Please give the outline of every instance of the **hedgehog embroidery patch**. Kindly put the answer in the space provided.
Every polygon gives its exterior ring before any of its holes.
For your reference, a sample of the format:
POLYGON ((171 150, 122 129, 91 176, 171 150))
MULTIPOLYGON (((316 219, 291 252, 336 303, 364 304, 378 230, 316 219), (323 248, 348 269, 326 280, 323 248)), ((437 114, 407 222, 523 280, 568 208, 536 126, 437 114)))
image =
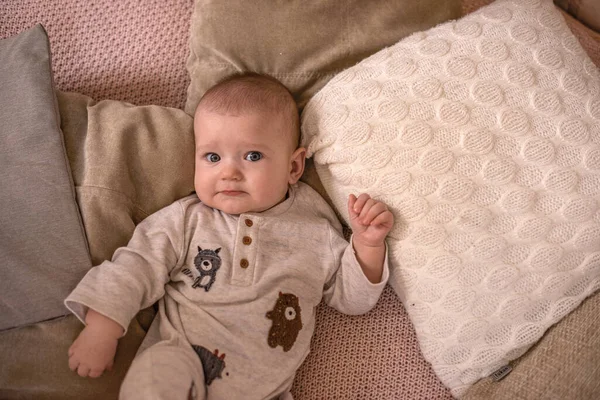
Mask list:
POLYGON ((280 292, 274 308, 266 313, 266 317, 272 320, 272 325, 268 334, 268 343, 270 347, 275 348, 280 344, 285 352, 289 351, 295 342, 302 327, 301 312, 298 297, 293 294, 280 292))
POLYGON ((210 385, 214 379, 218 378, 222 378, 222 373, 225 368, 225 355, 223 352, 220 356, 217 348, 213 353, 204 347, 197 345, 192 345, 192 347, 200 359, 203 368, 205 379, 206 385, 210 385))
POLYGON ((188 268, 184 268, 181 272, 193 280, 192 288, 203 288, 207 293, 215 281, 217 272, 221 265, 221 259, 218 255, 221 249, 220 247, 215 250, 205 249, 204 250, 198 245, 198 254, 196 255, 194 260, 195 270, 191 270, 188 268))

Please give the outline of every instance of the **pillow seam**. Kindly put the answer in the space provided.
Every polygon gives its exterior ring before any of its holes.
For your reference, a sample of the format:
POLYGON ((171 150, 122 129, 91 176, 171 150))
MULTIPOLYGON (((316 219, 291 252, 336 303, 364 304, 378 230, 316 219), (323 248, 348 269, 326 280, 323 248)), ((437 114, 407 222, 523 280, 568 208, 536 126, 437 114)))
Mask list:
POLYGON ((147 211, 142 208, 139 204, 132 199, 132 198, 121 191, 114 189, 98 185, 79 185, 75 187, 78 188, 87 188, 102 189, 102 190, 118 194, 125 198, 135 209, 145 215, 146 217, 150 215, 147 211))

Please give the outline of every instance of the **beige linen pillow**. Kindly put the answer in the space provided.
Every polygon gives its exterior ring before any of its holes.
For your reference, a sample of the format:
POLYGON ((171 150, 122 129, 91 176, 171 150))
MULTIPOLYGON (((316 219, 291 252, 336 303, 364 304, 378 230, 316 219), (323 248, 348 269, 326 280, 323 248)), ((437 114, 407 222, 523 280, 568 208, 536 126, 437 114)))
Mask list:
POLYGON ((136 225, 147 216, 172 202, 193 192, 194 154, 193 119, 182 110, 157 106, 134 106, 124 102, 109 100, 96 102, 84 95, 58 92, 58 99, 67 153, 70 161, 77 196, 94 266, 111 257, 116 248, 127 244, 136 225))
POLYGON ((191 80, 185 110, 191 115, 204 92, 224 77, 240 71, 252 71, 271 75, 278 79, 290 89, 302 108, 310 97, 337 73, 379 50, 396 42, 410 33, 430 27, 460 15, 460 0, 449 0, 441 2, 437 0, 383 0, 368 3, 361 0, 293 0, 274 2, 270 0, 257 0, 250 3, 242 0, 217 1, 205 0, 195 0, 190 29, 190 55, 187 62, 187 67, 191 80))
POLYGON ((461 396, 471 384, 524 353, 549 328, 600 287, 600 81, 598 69, 587 56, 550 0, 500 0, 466 17, 411 36, 337 75, 308 103, 303 116, 303 138, 324 187, 345 220, 347 194, 365 191, 389 204, 397 220, 389 238, 392 271, 391 284, 403 302, 415 327, 423 354, 455 396, 461 396))

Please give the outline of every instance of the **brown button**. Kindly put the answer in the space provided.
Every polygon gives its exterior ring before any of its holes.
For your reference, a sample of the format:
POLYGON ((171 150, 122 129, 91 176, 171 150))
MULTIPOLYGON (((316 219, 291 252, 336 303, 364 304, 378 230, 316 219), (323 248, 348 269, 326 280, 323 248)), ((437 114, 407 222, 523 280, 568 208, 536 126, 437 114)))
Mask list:
POLYGON ((251 227, 253 225, 253 221, 249 219, 246 219, 245 222, 246 226, 251 227))
POLYGON ((241 259, 240 262, 240 266, 243 268, 247 268, 249 265, 249 263, 247 259, 241 259))
POLYGON ((244 245, 249 245, 253 242, 252 241, 251 237, 247 236, 244 236, 242 241, 244 245))

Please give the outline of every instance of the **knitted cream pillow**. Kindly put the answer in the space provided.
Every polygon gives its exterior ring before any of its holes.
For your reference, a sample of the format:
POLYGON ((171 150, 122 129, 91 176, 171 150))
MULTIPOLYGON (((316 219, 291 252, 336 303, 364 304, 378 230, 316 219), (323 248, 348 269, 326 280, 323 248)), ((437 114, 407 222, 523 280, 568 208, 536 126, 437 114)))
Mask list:
POLYGON ((347 221, 346 200, 349 193, 366 192, 388 203, 397 221, 388 239, 392 265, 391 284, 403 302, 415 326, 423 354, 455 396, 463 394, 470 385, 523 354, 549 328, 600 287, 600 81, 598 70, 587 56, 550 0, 500 0, 470 15, 411 36, 379 52, 337 76, 309 102, 303 115, 303 141, 314 160, 319 177, 338 211, 347 221))

